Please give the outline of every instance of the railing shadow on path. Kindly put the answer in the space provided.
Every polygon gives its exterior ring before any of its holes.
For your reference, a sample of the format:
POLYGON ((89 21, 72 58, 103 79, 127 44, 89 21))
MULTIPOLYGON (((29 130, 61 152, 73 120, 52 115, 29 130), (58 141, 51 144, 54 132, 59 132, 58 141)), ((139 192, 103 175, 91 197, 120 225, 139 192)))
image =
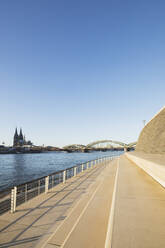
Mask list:
MULTIPOLYGON (((74 180, 70 182, 66 182, 64 186, 61 190, 52 189, 48 194, 50 197, 38 204, 36 207, 28 209, 28 208, 17 210, 17 212, 21 212, 25 211, 26 213, 21 216, 1 229, 0 232, 11 232, 7 230, 7 229, 12 226, 19 222, 22 219, 29 215, 34 211, 37 209, 47 209, 45 212, 40 214, 32 223, 28 225, 15 236, 10 242, 6 243, 2 243, 0 244, 0 248, 2 248, 14 246, 18 245, 35 241, 39 239, 42 235, 35 236, 28 238, 24 238, 20 240, 18 240, 21 236, 22 235, 37 223, 40 219, 46 215, 52 210, 55 208, 62 207, 66 207, 63 212, 60 212, 58 217, 51 223, 53 224, 56 222, 64 220, 66 218, 65 213, 70 207, 80 196, 80 195, 84 193, 86 189, 94 180, 93 176, 95 175, 95 178, 99 173, 102 167, 97 167, 91 171, 88 171, 84 174, 76 175, 78 176, 74 178, 74 180), (47 203, 55 197, 62 192, 65 192, 65 195, 60 198, 56 203, 52 203, 46 206, 42 206, 46 203, 47 203), (78 196, 75 197, 70 201, 63 203, 62 202, 75 191, 80 191, 78 196), (86 187, 81 187, 85 181, 87 183, 86 187), (76 185, 74 184, 79 183, 76 185), (68 188, 71 187, 71 189, 68 188)), ((39 224, 37 227, 40 228, 39 224)))
POLYGON ((30 242, 30 243, 38 240, 41 236, 40 234, 39 236, 35 236, 33 237, 27 238, 20 240, 14 241, 13 243, 13 241, 6 243, 5 243, 1 245, 0 244, 0 248, 6 248, 16 246, 17 247, 22 244, 25 244, 30 242))

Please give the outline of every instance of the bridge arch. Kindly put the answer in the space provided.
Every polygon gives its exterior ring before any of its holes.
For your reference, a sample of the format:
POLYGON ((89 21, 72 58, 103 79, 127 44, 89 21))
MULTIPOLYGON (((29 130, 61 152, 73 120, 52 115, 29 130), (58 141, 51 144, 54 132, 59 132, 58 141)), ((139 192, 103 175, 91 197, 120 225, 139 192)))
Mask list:
POLYGON ((98 144, 107 143, 111 143, 116 144, 123 147, 127 146, 128 145, 124 143, 119 141, 109 140, 100 140, 98 141, 92 142, 87 145, 86 148, 91 148, 96 145, 98 144))

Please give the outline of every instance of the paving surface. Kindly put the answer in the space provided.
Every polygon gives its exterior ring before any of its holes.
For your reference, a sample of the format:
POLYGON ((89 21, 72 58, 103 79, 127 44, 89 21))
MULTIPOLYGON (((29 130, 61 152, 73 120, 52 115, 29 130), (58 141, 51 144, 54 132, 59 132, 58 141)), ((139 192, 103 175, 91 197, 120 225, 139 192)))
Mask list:
MULTIPOLYGON (((75 177, 67 180, 65 184, 61 184, 55 187, 47 194, 43 194, 18 207, 16 213, 13 214, 9 213, 3 214, 0 218, 0 248, 9 247, 16 247, 20 248, 22 247, 26 248, 38 246, 39 247, 46 242, 46 241, 65 220, 74 209, 81 199, 84 198, 84 204, 81 200, 80 208, 77 213, 77 217, 83 208, 88 202, 92 196, 93 192, 98 185, 102 182, 104 178, 103 174, 106 175, 106 170, 111 167, 114 172, 113 166, 102 164, 98 165, 98 166, 83 172, 75 177)), ((71 225, 75 221, 75 217, 72 221, 71 225)))
POLYGON ((164 248, 165 246, 165 189, 141 169, 131 162, 126 158, 122 156, 119 162, 119 170, 117 186, 115 209, 114 223, 113 230, 113 238, 112 247, 115 248, 164 248))
POLYGON ((47 194, 43 194, 20 206, 15 214, 6 213, 0 217, 0 248, 9 247, 13 247, 24 248, 28 247, 43 248, 102 248, 165 248, 165 189, 162 187, 141 169, 122 155, 119 160, 115 159, 107 164, 103 164, 88 170, 69 180, 64 184, 59 185, 47 194), (109 232, 109 226, 112 234, 111 244, 105 246, 109 232), (112 206, 114 202, 114 211, 112 211, 112 206), (113 215, 113 222, 110 221, 113 215))
POLYGON ((111 205, 112 196, 115 176, 116 172, 116 160, 106 167, 102 173, 85 195, 83 196, 81 200, 72 213, 53 234, 50 238, 45 244, 41 242, 38 247, 50 248, 53 247, 77 247, 81 248, 88 247, 93 247, 97 248, 104 247, 105 243, 106 236, 109 216, 111 205))

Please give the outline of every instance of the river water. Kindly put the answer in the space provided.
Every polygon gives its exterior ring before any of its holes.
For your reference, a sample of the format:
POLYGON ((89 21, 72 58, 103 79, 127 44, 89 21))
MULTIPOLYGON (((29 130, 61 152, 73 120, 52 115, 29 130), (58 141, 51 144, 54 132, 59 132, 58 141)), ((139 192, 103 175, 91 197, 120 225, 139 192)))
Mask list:
POLYGON ((52 152, 36 154, 0 154, 0 190, 16 185, 24 183, 43 176, 47 175, 56 171, 64 169, 87 161, 96 159, 102 157, 108 156, 112 156, 123 153, 122 152, 109 151, 105 152, 101 152, 81 153, 74 153, 56 152, 52 152))

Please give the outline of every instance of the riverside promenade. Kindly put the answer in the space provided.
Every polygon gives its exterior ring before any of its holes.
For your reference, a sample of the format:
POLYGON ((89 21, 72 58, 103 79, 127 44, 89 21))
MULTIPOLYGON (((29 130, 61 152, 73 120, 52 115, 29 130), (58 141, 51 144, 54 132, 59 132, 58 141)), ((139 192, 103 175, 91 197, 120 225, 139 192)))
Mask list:
POLYGON ((0 248, 9 247, 18 247, 55 248, 59 247, 72 248, 100 248, 104 247, 123 248, 165 248, 165 189, 142 169, 128 159, 126 155, 123 155, 111 161, 101 163, 89 169, 66 181, 66 184, 61 183, 53 188, 46 194, 44 193, 26 203, 19 206, 14 214, 6 213, 0 216, 0 248))

